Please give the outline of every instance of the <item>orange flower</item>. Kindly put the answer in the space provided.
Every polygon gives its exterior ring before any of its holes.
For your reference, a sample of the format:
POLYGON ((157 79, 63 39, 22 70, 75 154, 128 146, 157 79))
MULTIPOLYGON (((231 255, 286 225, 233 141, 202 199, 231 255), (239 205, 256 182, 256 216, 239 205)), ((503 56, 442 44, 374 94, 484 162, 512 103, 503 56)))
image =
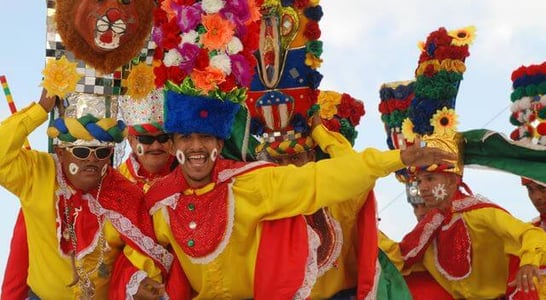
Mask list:
POLYGON ((210 50, 221 50, 225 49, 227 45, 234 35, 235 25, 229 21, 225 19, 224 20, 220 14, 215 14, 211 15, 206 15, 202 17, 202 25, 206 28, 207 32, 202 35, 201 41, 204 47, 210 50))
POLYGON ((258 7, 257 6, 255 1, 248 1, 249 10, 250 14, 250 18, 245 23, 245 25, 247 25, 253 22, 255 22, 261 19, 261 17, 260 8, 258 7))
POLYGON ((168 19, 169 21, 176 17, 177 13, 173 8, 173 7, 172 3, 175 1, 171 0, 164 0, 161 4, 161 9, 164 10, 167 14, 168 19))
POLYGON ((208 95, 209 91, 213 90, 217 88, 219 84, 223 83, 225 81, 225 77, 224 73, 220 70, 209 66, 204 71, 196 69, 191 73, 191 79, 197 89, 200 89, 203 95, 208 95))

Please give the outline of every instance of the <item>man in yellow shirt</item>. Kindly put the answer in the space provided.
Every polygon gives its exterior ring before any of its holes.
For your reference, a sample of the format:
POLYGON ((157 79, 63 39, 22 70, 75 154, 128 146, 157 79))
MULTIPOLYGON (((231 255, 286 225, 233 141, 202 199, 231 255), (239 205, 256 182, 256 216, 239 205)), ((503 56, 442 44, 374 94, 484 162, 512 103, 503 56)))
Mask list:
POLYGON ((458 155, 457 164, 414 165, 409 170, 415 174, 421 196, 430 210, 411 232, 407 234, 399 244, 404 269, 409 270, 422 264, 440 285, 456 299, 494 299, 504 296, 507 284, 509 255, 514 255, 521 259, 516 276, 517 288, 526 292, 534 288, 533 277, 538 276, 538 266, 544 263, 546 251, 546 234, 540 229, 516 219, 503 209, 481 196, 472 194, 462 178, 464 155, 461 151, 462 147, 461 134, 456 131, 457 118, 454 109, 457 90, 465 70, 464 61, 469 54, 468 47, 474 35, 474 27, 451 31, 441 28, 431 33, 423 45, 418 67, 416 71, 415 96, 409 108, 408 117, 402 125, 402 133, 409 142, 420 137, 428 146, 446 150, 458 155))
POLYGON ((143 99, 134 99, 129 96, 120 96, 120 107, 122 111, 125 122, 128 128, 128 140, 132 151, 127 159, 118 168, 119 172, 146 192, 155 180, 168 174, 175 167, 176 161, 171 153, 172 141, 168 133, 165 132, 163 126, 163 101, 164 99, 162 90, 153 90, 143 99))
POLYGON ((92 297, 103 299, 108 298, 110 277, 116 256, 125 255, 132 264, 132 269, 126 269, 132 275, 122 291, 111 291, 110 298, 140 296, 150 299, 161 293, 161 269, 167 270, 171 257, 163 248, 153 242, 151 227, 143 211, 142 192, 109 166, 109 160, 113 152, 113 144, 124 139, 123 125, 98 113, 105 110, 105 97, 74 94, 66 99, 68 106, 64 108, 63 117, 55 120, 48 132, 58 143, 55 149, 57 156, 23 149, 22 145, 29 133, 47 119, 47 113, 55 106, 55 97, 46 97, 44 92, 39 104, 33 104, 4 121, 0 126, 0 134, 6 139, 0 148, 0 184, 19 197, 25 218, 29 251, 29 270, 27 282, 31 290, 31 299, 70 299, 92 297), (125 205, 126 200, 134 205, 125 205))

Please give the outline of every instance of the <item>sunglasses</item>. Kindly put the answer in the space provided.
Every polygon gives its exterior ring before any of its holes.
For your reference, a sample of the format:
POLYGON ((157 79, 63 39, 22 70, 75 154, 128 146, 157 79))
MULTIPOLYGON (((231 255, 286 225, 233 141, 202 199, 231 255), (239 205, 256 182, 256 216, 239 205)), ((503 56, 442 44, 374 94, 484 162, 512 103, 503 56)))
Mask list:
POLYGON ((149 145, 153 144, 156 140, 161 144, 165 143, 170 140, 170 135, 168 134, 162 134, 157 136, 145 135, 137 135, 136 138, 137 139, 139 143, 149 145))
POLYGON ((95 157, 99 160, 103 160, 108 158, 111 156, 113 148, 109 147, 97 147, 93 148, 82 146, 75 146, 73 147, 67 147, 66 149, 76 158, 82 160, 88 159, 90 157, 91 153, 94 153, 95 157))

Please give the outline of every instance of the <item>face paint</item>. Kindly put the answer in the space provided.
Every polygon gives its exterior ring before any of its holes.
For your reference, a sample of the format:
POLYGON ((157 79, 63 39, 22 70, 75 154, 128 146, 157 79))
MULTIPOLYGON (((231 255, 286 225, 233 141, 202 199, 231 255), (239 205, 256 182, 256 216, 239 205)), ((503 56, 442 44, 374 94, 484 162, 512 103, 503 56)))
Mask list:
POLYGON ((78 165, 74 163, 70 163, 68 168, 71 175, 76 175, 79 171, 79 169, 78 165))
POLYGON ((144 155, 144 148, 142 144, 140 143, 138 143, 136 147, 136 152, 138 156, 140 156, 144 155))
POLYGON ((101 177, 105 177, 104 176, 106 173, 108 169, 108 164, 106 164, 102 167, 101 172, 101 177))
POLYGON ((177 150, 176 153, 176 157, 180 165, 184 165, 185 161, 185 157, 184 153, 180 150, 177 150))
POLYGON ((445 184, 441 183, 433 187, 432 191, 433 197, 434 195, 435 200, 439 202, 445 200, 445 199, 447 196, 447 192, 445 186, 445 184))
POLYGON ((218 155, 218 151, 215 147, 210 154, 210 158, 213 163, 216 159, 218 155))

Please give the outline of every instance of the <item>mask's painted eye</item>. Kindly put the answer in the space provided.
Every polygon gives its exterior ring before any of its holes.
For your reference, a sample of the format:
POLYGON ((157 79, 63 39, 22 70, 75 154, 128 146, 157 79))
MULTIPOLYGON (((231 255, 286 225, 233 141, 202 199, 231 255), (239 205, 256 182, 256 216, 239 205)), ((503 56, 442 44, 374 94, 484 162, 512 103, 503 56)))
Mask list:
POLYGON ((117 1, 121 4, 127 5, 131 3, 131 0, 119 0, 117 1))

